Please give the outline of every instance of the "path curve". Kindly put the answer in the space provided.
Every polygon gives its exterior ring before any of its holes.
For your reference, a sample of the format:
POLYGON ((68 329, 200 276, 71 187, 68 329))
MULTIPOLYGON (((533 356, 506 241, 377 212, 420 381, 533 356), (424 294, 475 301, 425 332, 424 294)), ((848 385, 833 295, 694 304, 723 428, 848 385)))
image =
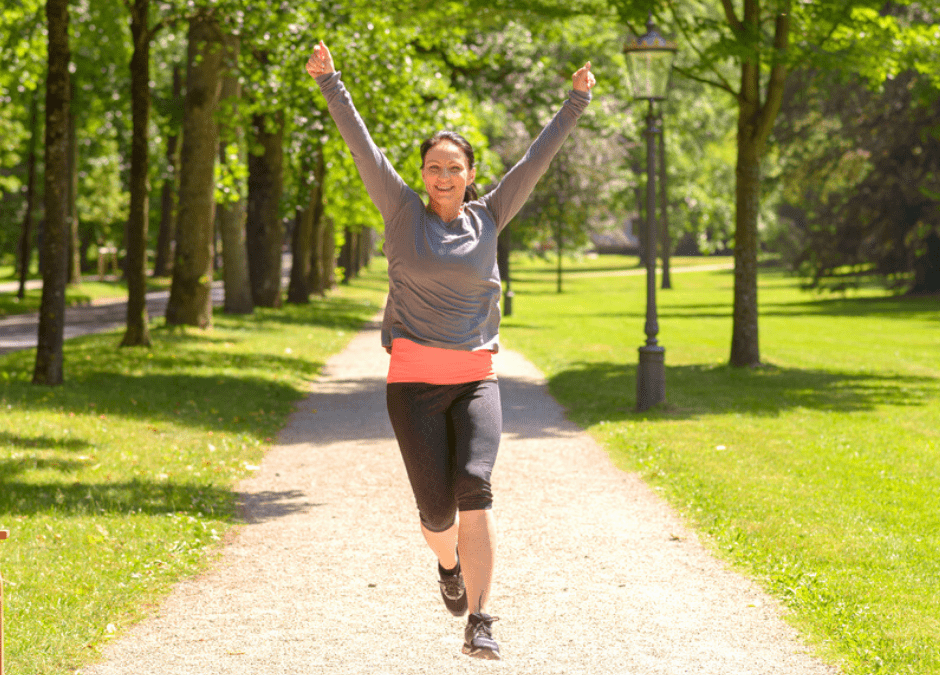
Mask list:
POLYGON ((374 326, 358 334, 344 351, 331 359, 254 476, 241 485, 246 519, 209 573, 178 585, 153 616, 107 646, 104 661, 83 671, 86 675, 188 675, 231 674, 431 675, 475 673, 494 668, 506 674, 558 675, 697 674, 832 675, 837 672, 808 655, 771 600, 747 580, 710 556, 670 508, 636 476, 618 471, 591 437, 566 420, 537 369, 517 353, 505 350, 496 357, 504 408, 504 438, 494 480, 500 538, 499 565, 490 610, 502 618, 494 627, 505 661, 483 663, 460 655, 463 620, 450 617, 439 600, 433 556, 420 539, 413 502, 384 406, 384 375, 388 361, 374 326))

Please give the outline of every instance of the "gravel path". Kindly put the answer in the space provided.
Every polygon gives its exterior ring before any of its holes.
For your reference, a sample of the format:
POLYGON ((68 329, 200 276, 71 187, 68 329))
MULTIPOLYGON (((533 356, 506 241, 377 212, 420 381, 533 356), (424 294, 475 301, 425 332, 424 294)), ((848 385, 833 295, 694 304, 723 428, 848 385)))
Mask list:
POLYGON ((566 420, 537 369, 519 355, 505 350, 496 357, 504 408, 504 438, 494 480, 500 539, 497 579, 490 608, 501 620, 493 627, 505 660, 486 663, 460 655, 463 620, 450 617, 440 601, 433 556, 420 538, 414 504, 384 407, 384 376, 388 359, 373 327, 356 336, 345 351, 333 358, 252 479, 242 485, 246 520, 209 573, 179 585, 155 614, 107 647, 104 661, 83 671, 86 675, 201 675, 229 673, 276 674, 436 675, 497 669, 506 674, 721 674, 832 675, 836 672, 807 655, 771 600, 748 581, 713 559, 664 502, 635 476, 618 471, 591 438, 566 420))

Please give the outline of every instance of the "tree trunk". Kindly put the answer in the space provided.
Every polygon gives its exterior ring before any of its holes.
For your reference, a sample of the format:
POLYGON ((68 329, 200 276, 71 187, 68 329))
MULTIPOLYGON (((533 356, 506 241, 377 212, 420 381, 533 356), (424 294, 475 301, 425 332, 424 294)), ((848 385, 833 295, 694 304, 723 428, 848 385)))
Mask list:
MULTIPOLYGON (((174 249, 176 217, 176 188, 178 180, 178 134, 168 134, 166 149, 167 170, 169 174, 163 182, 161 192, 161 217, 156 250, 153 276, 158 277, 167 277, 171 272, 174 249)), ((178 102, 182 95, 182 73, 179 65, 174 65, 173 72, 173 100, 178 102)))
MULTIPOLYGON (((220 230, 222 242, 222 266, 224 289, 224 311, 233 314, 250 314, 254 311, 248 267, 245 224, 246 204, 242 198, 235 202, 229 202, 218 205, 220 230)), ((228 71, 223 80, 221 97, 223 101, 228 101, 234 112, 241 97, 241 86, 237 75, 234 71, 240 46, 237 37, 226 36, 228 71)), ((230 142, 236 144, 239 149, 239 161, 244 162, 244 140, 240 125, 235 120, 222 135, 223 139, 220 145, 220 162, 227 163, 226 145, 230 142)))
POLYGON ((218 150, 218 127, 215 117, 220 95, 223 54, 222 35, 215 19, 200 14, 190 21, 185 100, 177 228, 177 242, 170 297, 166 312, 167 323, 171 325, 190 325, 204 328, 211 325, 212 247, 214 235, 214 219, 215 163, 218 150))
POLYGON ((345 285, 349 284, 352 278, 355 278, 358 274, 358 238, 361 233, 354 231, 351 227, 346 227, 344 231, 344 242, 341 248, 339 258, 339 266, 343 268, 344 272, 342 282, 345 285))
POLYGON ((279 110, 271 115, 254 115, 253 122, 256 144, 262 148, 261 154, 250 153, 248 162, 249 176, 247 237, 249 265, 253 299, 257 306, 278 308, 281 304, 282 249, 284 237, 283 225, 279 213, 279 208, 283 187, 283 139, 285 123, 284 112, 279 110))
POLYGON ((374 244, 373 231, 370 227, 364 227, 360 233, 359 242, 359 255, 357 273, 361 274, 362 269, 367 268, 372 256, 372 249, 374 244))
POLYGON ((310 293, 323 294, 324 272, 323 267, 325 219, 323 215, 324 207, 324 184, 326 169, 322 148, 317 151, 315 158, 314 171, 315 188, 311 200, 311 242, 309 255, 308 276, 307 284, 310 293))
MULTIPOLYGON (((69 185, 67 209, 69 227, 68 278, 67 283, 72 284, 79 283, 81 275, 81 248, 79 236, 79 223, 77 205, 78 181, 78 149, 76 133, 76 117, 74 106, 70 106, 69 124, 68 157, 69 185)), ((70 91, 74 92, 74 83, 70 82, 70 91)))
POLYGON ((128 287, 126 330, 121 346, 151 346, 151 340, 149 332, 146 293, 148 228, 149 218, 149 183, 148 179, 149 151, 150 79, 150 55, 151 33, 149 27, 149 0, 134 0, 131 10, 131 31, 134 48, 130 64, 131 75, 132 139, 130 177, 130 205, 125 237, 127 252, 124 271, 128 287))
MULTIPOLYGON (((318 273, 316 261, 322 248, 318 239, 323 207, 323 180, 325 172, 325 164, 321 148, 314 153, 313 184, 306 186, 310 193, 310 198, 307 205, 298 211, 298 216, 292 239, 292 264, 287 297, 288 302, 296 304, 307 304, 312 290, 316 287, 318 273)), ((305 164, 303 173, 308 176, 310 167, 305 164)))
POLYGON ((935 232, 931 232, 926 236, 922 253, 915 259, 914 264, 915 280, 909 294, 933 294, 940 293, 940 236, 935 232))
POLYGON ((45 222, 43 234, 43 286, 39 321, 37 354, 33 379, 34 384, 57 385, 63 382, 63 352, 68 243, 67 201, 68 193, 68 133, 70 102, 70 77, 68 68, 70 60, 68 33, 69 16, 67 0, 46 0, 46 11, 48 38, 48 64, 46 94, 45 173, 45 222))
POLYGON ((322 254, 320 262, 321 270, 321 285, 314 290, 322 295, 335 286, 336 282, 335 272, 337 264, 336 258, 335 237, 335 222, 330 218, 323 218, 324 224, 322 231, 322 254))
POLYGON ((311 253, 313 246, 314 213, 315 205, 312 198, 310 203, 303 208, 297 208, 297 216, 291 243, 292 261, 289 284, 287 294, 287 302, 293 304, 309 304, 310 284, 311 253))
POLYGON ((739 128, 736 176, 736 217, 734 259, 734 289, 733 328, 730 363, 734 366, 755 366, 760 364, 758 332, 757 259, 758 246, 757 223, 759 208, 760 174, 760 156, 745 128, 743 135, 739 128))
MULTIPOLYGON (((774 43, 775 57, 767 85, 765 99, 761 100, 760 56, 756 53, 746 57, 741 66, 741 87, 738 98, 737 159, 736 174, 735 271, 733 322, 730 362, 731 366, 748 367, 760 365, 758 333, 757 260, 759 240, 757 227, 760 201, 760 159, 782 101, 786 70, 782 57, 788 47, 789 16, 784 6, 776 18, 774 43)), ((738 30, 745 35, 757 30, 760 20, 760 0, 744 0, 744 20, 738 30)))
POLYGON ((26 282, 28 278, 33 240, 32 225, 35 195, 36 165, 35 155, 39 131, 39 123, 38 108, 39 96, 38 92, 33 92, 30 108, 30 137, 27 154, 27 181, 26 208, 19 248, 19 286, 17 296, 21 301, 25 298, 26 282))

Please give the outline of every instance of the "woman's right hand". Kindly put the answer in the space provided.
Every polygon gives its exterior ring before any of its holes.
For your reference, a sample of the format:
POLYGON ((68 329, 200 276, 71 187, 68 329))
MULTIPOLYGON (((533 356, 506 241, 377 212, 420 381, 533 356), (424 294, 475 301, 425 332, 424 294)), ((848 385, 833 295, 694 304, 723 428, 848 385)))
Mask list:
POLYGON ((306 70, 311 77, 315 78, 322 75, 335 72, 333 61, 330 53, 322 39, 315 48, 313 53, 309 58, 306 64, 306 70))

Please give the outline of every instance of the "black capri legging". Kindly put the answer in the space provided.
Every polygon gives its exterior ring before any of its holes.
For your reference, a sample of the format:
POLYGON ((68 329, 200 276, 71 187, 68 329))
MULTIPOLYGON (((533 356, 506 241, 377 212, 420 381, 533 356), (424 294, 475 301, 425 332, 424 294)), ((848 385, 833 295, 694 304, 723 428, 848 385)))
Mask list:
POLYGON ((454 526, 456 511, 491 509, 493 500, 490 480, 501 436, 502 415, 498 382, 488 380, 454 385, 437 385, 421 383, 387 383, 387 407, 417 504, 422 524, 431 532, 441 532, 454 526))

